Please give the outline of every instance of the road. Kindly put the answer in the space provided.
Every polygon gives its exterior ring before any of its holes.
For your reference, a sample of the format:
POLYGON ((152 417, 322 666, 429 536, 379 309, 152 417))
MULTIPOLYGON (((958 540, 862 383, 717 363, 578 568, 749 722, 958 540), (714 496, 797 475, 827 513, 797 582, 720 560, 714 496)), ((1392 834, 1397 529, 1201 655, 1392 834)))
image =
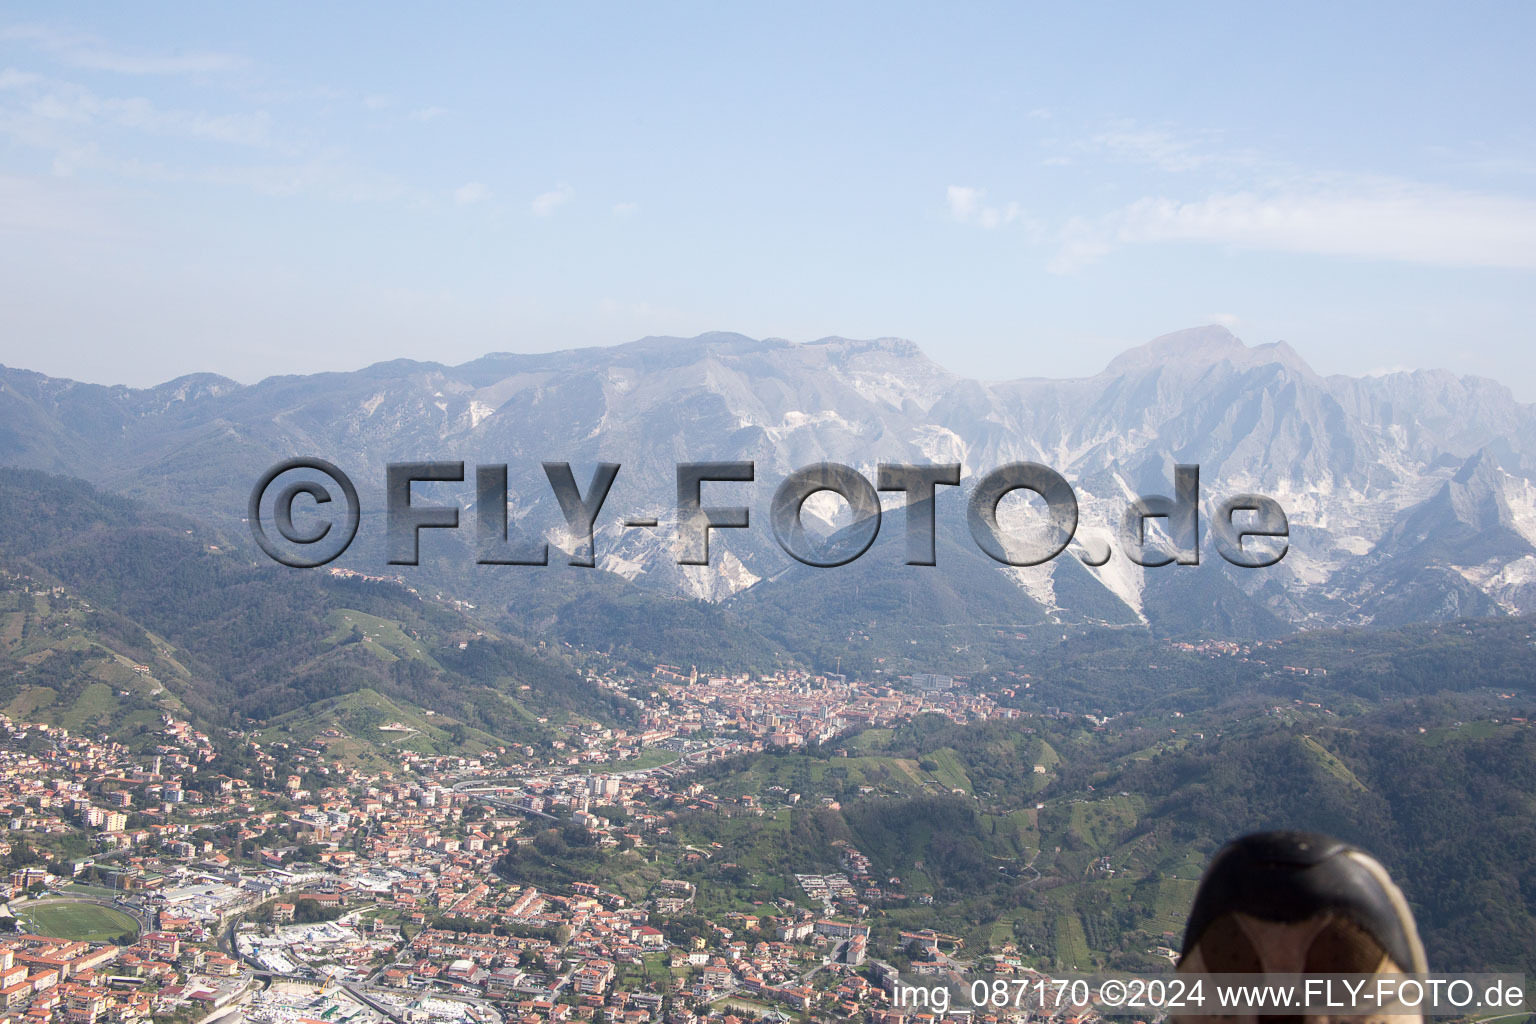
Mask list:
MULTIPOLYGON (((556 781, 570 776, 585 777, 588 771, 531 770, 515 776, 465 779, 452 784, 451 788, 456 792, 475 793, 477 789, 524 785, 533 780, 556 781)), ((643 778, 653 775, 667 776, 681 772, 704 763, 712 753, 725 744, 715 743, 697 750, 684 753, 674 761, 648 768, 625 770, 619 767, 607 773, 623 779, 643 778)))

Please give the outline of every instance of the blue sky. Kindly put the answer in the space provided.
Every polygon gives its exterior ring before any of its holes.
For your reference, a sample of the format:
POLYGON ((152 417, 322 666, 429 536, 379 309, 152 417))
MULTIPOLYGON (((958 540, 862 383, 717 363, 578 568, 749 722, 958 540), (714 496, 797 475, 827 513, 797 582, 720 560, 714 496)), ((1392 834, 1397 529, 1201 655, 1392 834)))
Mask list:
POLYGON ((539 351, 717 329, 805 341, 828 335, 909 337, 951 370, 988 378, 1093 374, 1122 349, 1172 329, 1221 321, 1252 344, 1285 338, 1322 373, 1437 366, 1495 377, 1536 401, 1536 163, 1530 5, 1187 5, 1176 14, 1125 5, 1066 13, 1066 5, 595 5, 458 7, 447 16, 414 6, 6 6, 0 19, 0 362, 84 380, 141 385, 204 369, 251 381, 270 374, 343 369, 398 356, 459 362, 489 351, 539 351))

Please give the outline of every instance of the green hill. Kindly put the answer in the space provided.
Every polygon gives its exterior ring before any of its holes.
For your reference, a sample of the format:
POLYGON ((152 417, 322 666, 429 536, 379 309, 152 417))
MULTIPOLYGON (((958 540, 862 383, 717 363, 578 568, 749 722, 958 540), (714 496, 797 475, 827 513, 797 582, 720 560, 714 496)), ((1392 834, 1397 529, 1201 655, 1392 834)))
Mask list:
MULTIPOLYGON (((352 763, 373 761, 393 752, 407 750, 427 755, 471 755, 505 742, 504 738, 472 727, 448 715, 392 699, 366 687, 338 697, 327 698, 263 722, 255 737, 262 743, 295 742, 326 751, 327 757, 352 763)), ((514 702, 510 708, 521 710, 514 702)))
POLYGON ((135 624, 91 604, 64 587, 0 570, 0 712, 18 721, 41 721, 91 733, 109 732, 119 738, 145 735, 164 712, 185 717, 190 712, 176 694, 190 685, 191 675, 170 644, 135 624))
POLYGON ((7 573, 0 611, 0 662, 12 666, 0 691, 3 704, 53 722, 120 726, 131 713, 172 705, 213 724, 241 727, 265 722, 365 691, 407 707, 437 711, 489 740, 540 742, 549 732, 539 719, 592 718, 608 721, 629 714, 629 705, 592 685, 561 655, 495 631, 452 607, 424 599, 402 582, 290 569, 246 558, 244 545, 91 488, 82 482, 30 471, 0 470, 0 569, 7 573))

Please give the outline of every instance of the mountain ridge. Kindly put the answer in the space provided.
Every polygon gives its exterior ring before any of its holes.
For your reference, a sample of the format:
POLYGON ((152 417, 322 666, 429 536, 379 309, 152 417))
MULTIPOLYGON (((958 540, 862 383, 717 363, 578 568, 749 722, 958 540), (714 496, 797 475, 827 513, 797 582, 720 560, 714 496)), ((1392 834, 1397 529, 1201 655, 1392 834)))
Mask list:
MULTIPOLYGON (((1120 558, 1060 580, 1073 599, 1054 597, 1060 565, 1014 571, 982 563, 966 573, 996 571, 1011 578, 1025 619, 1038 604, 1063 622, 1096 620, 1095 608, 1125 609, 1150 629, 1175 628, 1155 607, 1162 600, 1249 603, 1239 614, 1178 619, 1182 622, 1284 622, 1290 629, 1402 620, 1394 558, 1434 581, 1413 608, 1536 611, 1536 588, 1524 583, 1536 554, 1536 413, 1497 382, 1432 370, 1375 377, 1320 376, 1285 342, 1248 346, 1226 328, 1211 325, 1163 335, 1124 353, 1092 377, 987 382, 954 375, 906 340, 826 338, 802 344, 721 332, 543 354, 492 354, 458 365, 393 359, 350 372, 270 377, 250 386, 194 374, 145 390, 76 383, 0 368, 0 462, 74 475, 136 498, 176 506, 239 533, 249 484, 274 462, 300 454, 326 458, 355 476, 366 508, 381 509, 383 470, 389 462, 434 458, 513 465, 508 522, 570 550, 538 462, 570 461, 580 477, 599 460, 623 464, 598 529, 599 567, 623 583, 666 596, 722 601, 755 586, 772 590, 797 577, 767 528, 766 505, 777 480, 808 463, 842 461, 872 478, 880 462, 959 462, 965 467, 962 495, 984 471, 1009 462, 1040 461, 1066 476, 1078 495, 1082 543, 1114 546, 1126 503, 1134 495, 1168 493, 1175 463, 1200 464, 1206 517, 1222 497, 1247 490, 1271 495, 1290 515, 1293 542, 1285 560, 1269 571, 1233 573, 1219 564, 1173 586, 1174 570, 1143 569, 1120 558), (716 563, 704 570, 677 565, 672 546, 676 462, 754 461, 756 483, 719 489, 754 508, 755 529, 716 534, 716 563), (1438 493, 1481 451, 1499 463, 1487 500, 1506 511, 1469 531, 1432 512, 1438 493), (610 515, 653 515, 662 525, 651 533, 623 529, 610 515), (1446 523, 1445 537, 1419 537, 1413 522, 1446 523)), ((555 600, 553 577, 474 574, 464 566, 425 565, 418 571, 429 585, 488 605, 555 600)), ((368 535, 340 563, 366 569, 384 563, 380 539, 368 535)), ((812 502, 806 514, 838 528, 836 507, 812 502)), ((432 538, 438 550, 462 551, 465 538, 432 538)), ((475 500, 468 483, 454 497, 467 513, 475 500)))
POLYGON ((1461 374, 1444 367, 1426 367, 1362 375, 1335 374, 1321 375, 1285 340, 1249 345, 1227 327, 1211 324, 1172 331, 1122 351, 1095 373, 1074 377, 1019 376, 1015 377, 963 378, 932 357, 918 342, 896 336, 859 339, 834 334, 801 343, 777 337, 756 338, 730 331, 710 331, 694 336, 650 335, 627 342, 534 352, 489 351, 458 364, 401 357, 365 364, 353 369, 270 375, 248 384, 211 371, 190 371, 158 383, 139 387, 58 377, 17 365, 0 363, 0 374, 16 372, 59 383, 128 394, 166 391, 174 386, 201 385, 227 392, 274 382, 354 375, 370 375, 391 368, 431 371, 467 371, 494 364, 535 364, 546 361, 563 364, 577 358, 588 359, 599 354, 672 352, 728 342, 747 351, 783 351, 842 348, 854 353, 879 352, 925 360, 958 380, 971 380, 988 385, 1043 381, 1056 382, 1087 380, 1153 364, 1204 355, 1209 363, 1223 357, 1244 366, 1278 363, 1330 382, 1430 378, 1440 381, 1475 382, 1501 390, 1518 404, 1529 407, 1536 403, 1517 402, 1505 384, 1477 374, 1461 374))

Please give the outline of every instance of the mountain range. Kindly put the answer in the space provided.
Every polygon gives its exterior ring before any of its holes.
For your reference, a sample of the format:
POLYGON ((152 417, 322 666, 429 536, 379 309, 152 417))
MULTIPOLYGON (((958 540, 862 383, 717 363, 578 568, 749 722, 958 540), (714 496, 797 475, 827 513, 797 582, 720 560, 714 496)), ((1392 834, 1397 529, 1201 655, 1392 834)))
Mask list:
MULTIPOLYGON (((955 621, 1141 627, 1163 634, 1271 635, 1295 630, 1536 612, 1536 412, 1495 381, 1428 369, 1362 378, 1319 375, 1286 343, 1248 346, 1222 327, 1206 326, 1166 335, 1121 355, 1093 377, 985 382, 953 375, 908 341, 829 339, 803 344, 718 333, 544 354, 494 354, 457 366, 397 359, 348 373, 272 377, 250 386, 202 373, 145 389, 91 385, 0 367, 0 463, 68 475, 241 535, 249 488, 269 465, 300 454, 333 461, 356 481, 365 512, 362 532, 338 565, 397 574, 426 590, 555 622, 578 618, 570 601, 685 599, 710 603, 748 623, 781 619, 839 593, 904 592, 906 605, 885 618, 920 630, 955 621), (789 560, 774 541, 767 510, 774 488, 791 470, 825 460, 853 465, 873 481, 879 462, 961 462, 962 486, 938 489, 939 566, 904 566, 899 495, 889 493, 879 542, 857 562, 837 569, 808 569, 789 560), (1100 567, 1074 556, 1113 543, 1123 511, 1136 495, 1171 494, 1175 464, 1200 466, 1203 528, 1224 496, 1253 491, 1275 498, 1289 516, 1289 549, 1279 565, 1254 571, 1227 566, 1202 538, 1202 564, 1141 568, 1118 550, 1100 567), (474 486, 433 485, 426 500, 458 502, 463 530, 424 533, 420 567, 386 567, 381 516, 386 464, 434 459, 508 464, 510 532, 548 537, 554 553, 549 568, 474 565, 474 486), (1001 566, 979 551, 964 526, 965 495, 982 474, 1017 460, 1048 464, 1072 483, 1081 511, 1076 544, 1048 564, 1029 568, 1001 566), (676 463, 752 460, 755 482, 706 484, 705 504, 750 506, 751 528, 713 532, 710 566, 678 566, 673 541, 676 463), (595 462, 622 464, 598 522, 595 571, 566 568, 561 551, 574 548, 539 463, 570 462, 583 488, 595 462), (624 518, 655 517, 656 529, 624 528, 624 518)), ((805 517, 824 533, 847 525, 846 506, 824 494, 806 503, 805 517)), ((1029 523, 1022 501, 1006 500, 1004 522, 1029 523)))

